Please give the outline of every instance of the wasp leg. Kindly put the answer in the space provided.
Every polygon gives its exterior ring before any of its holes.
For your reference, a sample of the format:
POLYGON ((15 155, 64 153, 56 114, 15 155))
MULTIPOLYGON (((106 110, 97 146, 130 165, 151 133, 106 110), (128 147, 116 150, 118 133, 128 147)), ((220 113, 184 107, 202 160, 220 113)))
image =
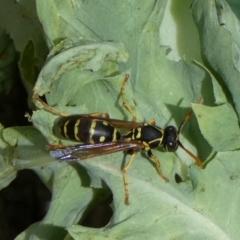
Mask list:
POLYGON ((121 90, 121 94, 123 105, 123 106, 132 116, 132 121, 135 122, 136 122, 136 118, 137 120, 135 113, 134 115, 134 111, 131 108, 127 103, 125 99, 125 90, 127 82, 129 79, 129 74, 126 74, 126 76, 123 82, 121 90))
MULTIPOLYGON (((63 117, 70 116, 70 114, 66 114, 61 112, 50 106, 41 99, 38 95, 34 95, 33 100, 34 103, 39 102, 43 105, 44 109, 56 115, 63 117)), ((83 116, 88 117, 103 117, 109 119, 110 117, 108 113, 106 112, 96 112, 98 113, 84 114, 83 115, 83 116)))
POLYGON ((69 114, 66 114, 61 112, 50 106, 46 103, 37 95, 33 95, 33 101, 36 106, 36 102, 40 102, 43 105, 44 109, 56 115, 64 117, 69 116, 69 114))
POLYGON ((166 178, 162 172, 160 162, 156 156, 152 154, 151 150, 148 151, 148 156, 154 160, 156 167, 156 169, 161 178, 163 179, 167 182, 169 182, 169 179, 167 177, 166 178))
POLYGON ((53 150, 61 148, 65 148, 66 146, 62 144, 58 144, 56 145, 46 145, 46 149, 49 150, 53 150))
POLYGON ((149 125, 154 126, 156 126, 156 122, 154 118, 153 118, 149 121, 149 125))
POLYGON ((127 176, 127 174, 126 174, 132 163, 134 159, 137 154, 136 150, 131 156, 130 160, 129 161, 125 166, 123 170, 123 179, 124 183, 125 199, 125 204, 128 205, 130 204, 129 199, 129 186, 127 176))

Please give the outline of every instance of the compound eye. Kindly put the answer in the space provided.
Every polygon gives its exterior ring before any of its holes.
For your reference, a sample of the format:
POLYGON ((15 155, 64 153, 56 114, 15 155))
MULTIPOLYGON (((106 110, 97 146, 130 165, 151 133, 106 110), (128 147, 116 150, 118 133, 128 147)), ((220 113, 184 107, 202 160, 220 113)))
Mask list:
POLYGON ((167 137, 166 144, 166 150, 170 152, 173 152, 177 150, 178 146, 177 141, 176 143, 176 139, 172 139, 170 136, 168 139, 167 137))
POLYGON ((165 149, 170 152, 173 152, 177 150, 178 146, 178 135, 177 130, 176 128, 172 126, 169 126, 165 128, 165 133, 164 144, 163 144, 165 149))

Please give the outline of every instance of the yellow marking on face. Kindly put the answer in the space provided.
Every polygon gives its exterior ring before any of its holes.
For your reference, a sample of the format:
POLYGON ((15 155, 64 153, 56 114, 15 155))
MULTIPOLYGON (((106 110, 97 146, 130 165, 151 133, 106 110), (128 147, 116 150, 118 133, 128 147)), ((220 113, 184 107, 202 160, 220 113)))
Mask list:
POLYGON ((76 140, 81 141, 81 140, 78 136, 79 128, 78 127, 80 123, 80 119, 78 119, 75 124, 74 127, 74 135, 76 140))
POLYGON ((139 139, 141 136, 141 132, 142 128, 137 128, 138 134, 137 132, 136 139, 139 139))
POLYGON ((105 141, 105 137, 103 136, 101 136, 99 140, 100 142, 101 143, 105 141))
POLYGON ((66 121, 63 128, 64 136, 67 138, 69 138, 67 134, 67 126, 69 122, 69 121, 70 120, 66 121))

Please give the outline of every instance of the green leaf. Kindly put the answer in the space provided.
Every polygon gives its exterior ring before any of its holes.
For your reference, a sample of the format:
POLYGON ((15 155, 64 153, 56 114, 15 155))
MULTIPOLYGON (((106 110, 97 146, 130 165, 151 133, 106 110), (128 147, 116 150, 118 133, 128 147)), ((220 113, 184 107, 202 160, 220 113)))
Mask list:
MULTIPOLYGON (((42 135, 39 131, 32 127, 15 127, 2 130, 2 138, 0 142, 1 152, 0 156, 1 176, 2 181, 1 182, 1 188, 5 187, 15 178, 17 171, 21 169, 30 168, 35 171, 52 192, 52 200, 47 214, 41 224, 35 224, 29 227, 27 234, 32 234, 39 235, 39 238, 47 239, 52 237, 63 238, 66 234, 64 227, 75 223, 84 215, 86 207, 93 198, 99 195, 98 191, 88 187, 84 187, 89 185, 89 178, 84 169, 79 167, 78 163, 70 165, 66 163, 59 163, 51 158, 48 151, 45 150, 46 142, 42 135), (47 226, 51 224, 58 226, 59 230, 56 234, 53 228, 47 226), (80 185, 84 186, 79 189, 80 185)), ((25 232, 19 236, 20 239, 25 237, 25 232)))
MULTIPOLYGON (((58 110, 70 114, 76 114, 98 112, 108 112, 112 118, 131 120, 132 116, 122 107, 121 87, 126 74, 130 75, 126 90, 126 100, 136 114, 138 121, 148 121, 155 117, 157 125, 163 128, 168 125, 179 126, 194 102, 203 97, 203 105, 197 104, 193 106, 197 119, 193 116, 185 125, 179 137, 184 146, 205 161, 213 148, 214 156, 202 170, 194 164, 194 160, 181 149, 174 153, 152 150, 160 160, 163 173, 171 180, 166 184, 158 175, 153 163, 144 152, 138 154, 127 173, 131 206, 124 205, 124 190, 122 169, 131 157, 121 152, 71 164, 59 162, 51 158, 45 147, 46 143, 57 144, 60 140, 52 134, 52 130, 58 117, 45 109, 41 102, 34 98, 35 103, 39 109, 33 113, 32 122, 41 133, 31 128, 18 134, 4 135, 4 140, 13 147, 15 138, 21 142, 15 164, 34 168, 52 191, 53 195, 48 214, 42 221, 33 225, 16 238, 23 239, 30 236, 39 239, 62 239, 69 231, 66 238, 83 239, 87 238, 98 239, 114 238, 125 239, 159 239, 159 235, 163 239, 239 239, 239 178, 238 123, 235 111, 238 112, 237 94, 234 89, 228 91, 222 81, 227 74, 222 70, 218 74, 199 60, 188 63, 178 58, 183 54, 173 54, 174 61, 168 61, 167 56, 172 49, 159 46, 159 32, 173 26, 174 15, 169 26, 165 16, 172 16, 170 1, 149 1, 113 2, 108 0, 100 1, 41 1, 37 0, 37 10, 51 51, 34 88, 34 95, 45 96, 48 104, 58 110), (95 190, 107 187, 112 191, 114 200, 112 206, 114 213, 106 228, 92 229, 74 225, 83 220, 87 206, 95 197, 95 190), (25 156, 24 146, 31 146, 30 155, 25 156), (181 182, 176 182, 176 174, 180 176, 181 182), (26 157, 33 155, 33 162, 26 157), (231 103, 230 98, 234 99, 235 105, 231 103), (43 171, 42 164, 46 164, 43 171), (30 129, 32 134, 27 134, 30 129)), ((223 31, 218 19, 211 19, 207 13, 216 2, 195 1, 192 7, 194 17, 200 32, 201 43, 207 38, 208 43, 212 40, 215 57, 214 63, 222 60, 219 66, 228 65, 229 61, 218 56, 222 47, 220 40, 213 41, 211 30, 217 24, 218 30, 223 31), (210 19, 215 21, 208 26, 200 24, 210 19)), ((168 37, 175 38, 176 45, 174 51, 178 50, 180 38, 177 33, 171 32, 168 37)), ((239 51, 234 47, 235 66, 239 51)), ((205 47, 198 46, 200 51, 205 53, 205 47)), ((64 144, 76 144, 74 142, 60 141, 64 144)), ((229 11, 231 17, 236 18, 233 12, 229 11)), ((182 14, 175 7, 175 13, 182 14)), ((173 2, 172 7, 179 5, 173 2)))
POLYGON ((14 70, 15 68, 16 50, 15 50, 13 42, 10 38, 6 33, 6 32, 1 29, 0 30, 0 92, 3 96, 5 94, 9 94, 9 93, 13 86, 14 80, 13 68, 14 70))
POLYGON ((11 128, 7 128, 2 130, 2 141, 4 141, 11 150, 12 152, 11 156, 7 156, 7 161, 10 166, 12 166, 15 171, 25 168, 34 168, 35 170, 40 176, 43 180, 44 178, 46 182, 49 180, 49 173, 45 172, 46 171, 41 171, 41 167, 48 164, 53 160, 49 156, 48 152, 45 148, 46 144, 46 141, 40 133, 39 131, 32 127, 13 127, 11 128))
POLYGON ((51 177, 53 177, 51 184, 52 190, 52 198, 47 215, 43 219, 40 224, 38 223, 31 225, 28 230, 19 235, 16 239, 22 239, 26 238, 29 234, 34 235, 39 239, 63 239, 67 233, 65 227, 74 223, 78 222, 80 218, 84 215, 86 208, 90 201, 97 195, 97 191, 91 188, 81 187, 85 185, 89 178, 86 174, 86 171, 75 164, 71 165, 63 163, 59 164, 54 164, 53 171, 51 177))
POLYGON ((196 105, 193 107, 194 111, 197 116, 198 122, 202 133, 206 138, 215 151, 229 151, 237 149, 240 149, 240 132, 237 115, 229 104, 225 104, 220 106, 214 107, 209 107, 201 105, 196 105))
POLYGON ((217 0, 215 2, 202 0, 194 1, 192 8, 194 19, 198 28, 201 44, 202 45, 201 52, 208 68, 218 77, 218 81, 224 86, 224 91, 229 93, 229 98, 232 100, 239 118, 240 114, 240 97, 239 93, 240 89, 239 83, 240 73, 240 66, 239 62, 240 48, 239 15, 238 13, 239 7, 239 1, 231 1, 217 0))
POLYGON ((45 46, 43 30, 37 16, 36 9, 36 5, 35 1, 27 0, 20 0, 16 2, 12 0, 8 1, 9 0, 1 0, 1 4, 5 7, 0 9, 0 17, 1 27, 10 35, 14 42, 15 47, 17 51, 22 52, 29 41, 32 40, 37 50, 37 56, 41 58, 46 53, 44 50, 45 46))
MULTIPOLYGON (((16 176, 16 172, 13 165, 12 166, 11 161, 14 155, 14 146, 12 147, 7 144, 1 137, 0 140, 0 176, 1 180, 0 185, 0 189, 2 189, 9 185, 9 184, 16 176)), ((0 127, 1 135, 2 136, 3 127, 0 123, 0 127)))
MULTIPOLYGON (((114 207, 115 212, 113 217, 107 227, 99 229, 90 230, 81 226, 73 226, 68 228, 70 235, 75 239, 90 237, 93 239, 106 239, 106 237, 125 239, 145 239, 149 237, 156 240, 160 236, 164 239, 178 238, 180 235, 182 239, 237 239, 239 232, 237 223, 238 215, 238 202, 240 195, 238 190, 239 186, 239 170, 235 168, 239 161, 239 152, 231 153, 231 152, 218 153, 216 157, 204 170, 199 170, 199 168, 192 166, 189 173, 192 180, 182 183, 178 185, 172 181, 167 184, 159 180, 157 175, 148 171, 147 162, 142 159, 132 168, 129 179, 130 181, 130 189, 136 191, 136 197, 132 199, 131 206, 125 207, 121 201, 120 196, 116 196, 114 207), (234 219, 233 223, 229 225, 225 224, 231 220, 234 219), (170 227, 175 230, 169 232, 170 227), (224 191, 224 195, 218 194, 224 191)), ((119 193, 119 183, 112 177, 108 183, 114 192, 119 193)), ((101 170, 97 171, 93 169, 97 167, 91 160, 85 163, 94 174, 102 175, 101 170)), ((105 168, 114 175, 113 169, 110 169, 106 164, 105 168)), ((99 162, 98 167, 104 166, 99 162)))
MULTIPOLYGON (((34 42, 30 41, 29 41, 22 53, 21 58, 19 62, 19 68, 21 72, 21 75, 24 86, 27 92, 29 97, 28 101, 28 105, 31 106, 33 105, 32 100, 32 96, 33 92, 32 91, 34 86, 36 82, 36 79, 41 69, 44 64, 45 58, 43 59, 39 56, 37 56, 37 53, 36 46, 34 46, 34 42)), ((43 48, 42 51, 44 50, 43 48)))

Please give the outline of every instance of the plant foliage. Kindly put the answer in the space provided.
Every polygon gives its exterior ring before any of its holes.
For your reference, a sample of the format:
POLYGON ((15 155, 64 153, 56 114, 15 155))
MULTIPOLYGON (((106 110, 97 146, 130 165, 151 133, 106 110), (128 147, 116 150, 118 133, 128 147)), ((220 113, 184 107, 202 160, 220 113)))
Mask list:
MULTIPOLYGON (((178 126, 191 107, 195 114, 186 124, 180 136, 183 145, 204 160, 205 169, 200 169, 186 153, 180 149, 175 153, 153 150, 154 154, 160 159, 163 172, 171 181, 166 184, 158 175, 153 163, 145 153, 138 154, 127 174, 129 179, 130 199, 130 206, 124 205, 124 189, 121 169, 130 157, 121 152, 74 163, 60 163, 51 157, 45 148, 45 144, 59 144, 59 139, 51 133, 57 116, 44 109, 41 103, 37 103, 38 110, 34 111, 32 118, 33 127, 1 129, 2 137, 0 143, 1 185, 2 189, 14 178, 17 168, 33 168, 53 193, 48 213, 42 221, 31 226, 18 236, 18 240, 27 238, 36 239, 77 239, 169 239, 239 239, 240 231, 239 227, 240 173, 239 157, 240 139, 239 122, 240 110, 239 17, 240 7, 238 1, 226 1, 222 0, 208 1, 202 0, 182 1, 181 7, 177 1, 155 0, 113 1, 109 0, 69 1, 36 0, 37 15, 43 27, 43 32, 49 51, 48 58, 37 79, 34 89, 35 94, 46 97, 47 103, 63 113, 74 114, 100 112, 108 112, 112 118, 131 120, 131 116, 122 106, 120 91, 125 74, 131 75, 127 87, 127 100, 136 113, 138 121, 149 121, 154 117, 158 126, 164 127, 168 125, 178 126), (107 186, 113 194, 113 215, 107 227, 96 229, 87 228, 77 224, 83 218, 88 204, 93 201, 99 201, 96 197, 99 190, 107 186), (174 181, 177 173, 182 179, 181 184, 174 181), (195 104, 200 97, 204 98, 202 104, 195 104), (194 52, 189 52, 189 48, 193 48, 194 52)), ((33 64, 32 58, 24 58, 25 63, 22 70, 26 72, 26 62, 33 64)), ((33 41, 37 53, 41 47, 33 41)), ((75 142, 62 141, 67 145, 75 142)))

